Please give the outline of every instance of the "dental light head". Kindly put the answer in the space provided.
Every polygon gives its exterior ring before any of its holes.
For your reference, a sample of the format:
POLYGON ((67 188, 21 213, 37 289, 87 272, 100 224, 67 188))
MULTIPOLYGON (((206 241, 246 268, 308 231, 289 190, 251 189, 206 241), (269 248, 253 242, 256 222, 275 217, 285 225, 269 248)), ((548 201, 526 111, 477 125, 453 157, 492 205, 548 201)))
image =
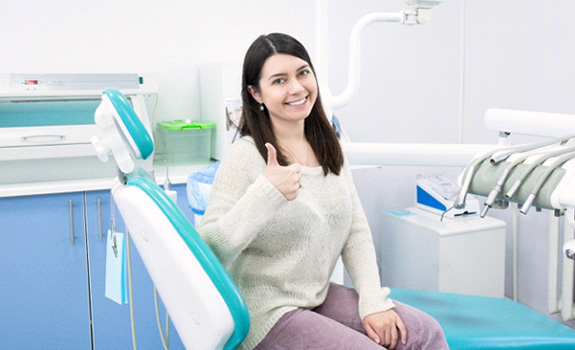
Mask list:
POLYGON ((152 137, 132 108, 123 94, 119 91, 115 89, 107 89, 103 92, 102 100, 95 113, 95 122, 102 132, 104 139, 100 139, 97 135, 92 136, 91 141, 101 162, 107 162, 110 155, 113 155, 118 166, 121 171, 126 174, 132 172, 134 168, 134 159, 146 159, 153 153, 154 147, 152 137))
POLYGON ((432 8, 440 4, 442 0, 405 0, 405 3, 412 7, 414 9, 410 11, 404 11, 405 18, 404 23, 409 25, 418 24, 424 24, 430 22, 430 13, 432 8))
POLYGON ((441 0, 405 0, 405 3, 412 7, 416 8, 417 9, 430 9, 438 5, 443 1, 441 0))

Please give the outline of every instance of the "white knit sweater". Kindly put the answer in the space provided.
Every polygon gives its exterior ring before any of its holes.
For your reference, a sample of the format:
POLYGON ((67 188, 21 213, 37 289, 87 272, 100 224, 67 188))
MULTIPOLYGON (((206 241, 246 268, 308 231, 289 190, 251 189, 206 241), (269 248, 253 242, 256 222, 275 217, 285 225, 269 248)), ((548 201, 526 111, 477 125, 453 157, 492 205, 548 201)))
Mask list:
POLYGON ((387 298, 390 289, 381 287, 371 233, 346 162, 339 177, 331 173, 324 177, 322 167, 303 167, 300 192, 295 200, 289 201, 262 175, 267 164, 258 151, 251 137, 244 137, 231 145, 219 167, 213 185, 208 206, 198 231, 226 268, 244 296, 250 313, 251 325, 249 334, 239 349, 252 349, 262 340, 282 315, 297 308, 313 308, 322 304, 327 294, 331 274, 340 254, 360 298, 359 307, 361 317, 393 307, 393 302, 387 298))

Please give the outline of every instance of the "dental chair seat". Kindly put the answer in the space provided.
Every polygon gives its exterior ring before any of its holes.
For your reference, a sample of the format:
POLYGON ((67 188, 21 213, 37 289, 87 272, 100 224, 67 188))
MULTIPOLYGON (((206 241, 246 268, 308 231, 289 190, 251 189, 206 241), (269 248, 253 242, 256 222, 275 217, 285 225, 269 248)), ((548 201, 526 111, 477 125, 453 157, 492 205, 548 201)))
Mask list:
POLYGON ((117 180, 112 189, 114 199, 134 242, 182 341, 187 349, 234 349, 243 341, 249 329, 249 315, 244 299, 226 271, 210 249, 176 205, 152 179, 148 173, 137 167, 123 181, 117 180))
POLYGON ((575 330, 514 301, 504 299, 428 291, 391 288, 390 298, 422 310, 435 318, 442 327, 451 350, 524 349, 541 349, 550 350, 575 349, 575 330))

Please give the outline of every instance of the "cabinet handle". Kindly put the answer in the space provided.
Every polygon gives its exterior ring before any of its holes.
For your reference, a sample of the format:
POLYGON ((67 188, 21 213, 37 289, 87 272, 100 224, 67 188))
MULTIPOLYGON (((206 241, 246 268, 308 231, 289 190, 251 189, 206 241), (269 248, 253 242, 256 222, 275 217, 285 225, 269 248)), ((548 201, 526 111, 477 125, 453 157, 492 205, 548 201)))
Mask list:
POLYGON ((69 201, 70 218, 71 236, 71 244, 74 245, 74 228, 73 209, 73 201, 71 198, 69 201))
POLYGON ((99 196, 97 199, 98 214, 98 218, 99 236, 99 241, 102 242, 102 225, 101 206, 101 200, 99 196))

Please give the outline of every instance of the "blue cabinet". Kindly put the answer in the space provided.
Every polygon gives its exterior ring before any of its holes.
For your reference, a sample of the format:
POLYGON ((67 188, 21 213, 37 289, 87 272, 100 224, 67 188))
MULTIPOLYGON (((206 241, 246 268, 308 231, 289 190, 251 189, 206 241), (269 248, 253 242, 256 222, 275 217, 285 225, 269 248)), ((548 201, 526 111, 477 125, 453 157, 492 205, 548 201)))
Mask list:
POLYGON ((0 198, 0 299, 0 349, 91 349, 91 332, 90 328, 86 244, 84 232, 83 203, 82 193, 0 198))
MULTIPOLYGON (((0 311, 0 349, 105 349, 133 349, 129 304, 119 305, 105 297, 105 272, 107 232, 111 225, 110 191, 87 192, 0 198, 0 311)), ((153 284, 134 244, 130 244, 136 341, 139 349, 162 349, 157 323, 154 299, 153 284)), ((186 201, 185 185, 177 185, 173 187, 178 193, 178 203, 188 218, 192 216, 186 201)), ((172 323, 170 329, 170 349, 185 349, 172 323)), ((115 216, 118 232, 125 232, 125 227, 117 209, 115 216)), ((165 331, 165 309, 160 301, 161 320, 165 331)))

